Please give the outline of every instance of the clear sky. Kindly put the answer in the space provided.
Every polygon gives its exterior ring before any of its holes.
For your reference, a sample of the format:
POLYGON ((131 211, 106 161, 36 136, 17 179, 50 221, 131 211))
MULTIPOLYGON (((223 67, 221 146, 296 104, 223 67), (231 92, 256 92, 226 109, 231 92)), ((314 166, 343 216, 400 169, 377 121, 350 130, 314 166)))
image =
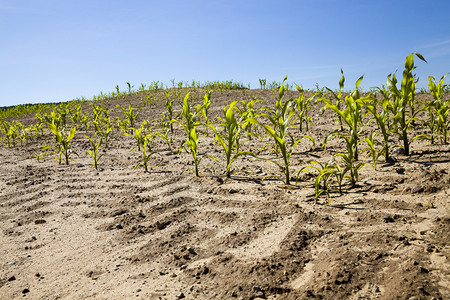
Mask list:
POLYGON ((385 84, 387 74, 397 71, 400 78, 405 57, 412 52, 419 52, 428 60, 427 64, 416 59, 419 87, 427 87, 427 76, 433 75, 439 78, 450 71, 450 0, 425 1, 411 0, 299 0, 295 1, 279 0, 179 0, 149 1, 83 0, 70 1, 58 0, 0 0, 0 106, 28 103, 65 101, 82 97, 90 98, 101 92, 113 92, 116 84, 125 90, 127 81, 136 86, 158 80, 168 84, 173 77, 176 81, 216 81, 233 80, 259 88, 258 78, 266 78, 268 82, 280 81, 288 74, 289 81, 312 89, 315 83, 337 89, 342 67, 346 76, 346 89, 351 89, 359 75, 366 75, 361 85, 364 89, 385 84))

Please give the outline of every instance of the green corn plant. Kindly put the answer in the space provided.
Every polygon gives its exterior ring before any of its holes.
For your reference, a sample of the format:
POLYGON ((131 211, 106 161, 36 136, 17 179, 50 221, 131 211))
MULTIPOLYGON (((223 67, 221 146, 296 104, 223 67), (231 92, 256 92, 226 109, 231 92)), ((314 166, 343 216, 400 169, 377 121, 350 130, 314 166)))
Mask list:
POLYGON ((448 117, 450 110, 450 100, 444 100, 445 89, 446 85, 443 85, 446 76, 450 74, 449 73, 442 76, 439 82, 436 85, 434 76, 430 76, 428 85, 434 100, 427 104, 426 108, 429 112, 430 116, 430 123, 436 126, 436 130, 442 137, 442 143, 447 145, 447 137, 449 136, 448 129, 450 125, 450 120, 448 117))
POLYGON ((260 87, 262 89, 266 89, 267 80, 265 79, 259 79, 260 87))
POLYGON ((337 137, 343 139, 346 145, 346 153, 338 153, 345 165, 344 173, 351 172, 349 177, 353 187, 359 179, 358 172, 364 165, 364 163, 356 163, 359 158, 359 152, 358 147, 361 142, 360 137, 366 124, 364 123, 364 115, 362 109, 367 101, 371 100, 370 95, 365 97, 360 97, 359 89, 359 85, 363 79, 363 75, 356 81, 356 88, 350 95, 346 96, 344 100, 346 107, 342 110, 336 105, 326 98, 320 99, 326 103, 326 108, 331 108, 342 120, 342 125, 345 125, 346 129, 332 132, 325 138, 323 145, 325 147, 331 137, 337 137))
POLYGON ((130 134, 126 132, 124 134, 127 136, 133 137, 136 141, 136 146, 138 149, 138 151, 141 151, 141 145, 142 147, 145 143, 145 140, 146 136, 150 136, 152 134, 147 133, 148 129, 147 128, 148 121, 145 120, 138 129, 133 129, 133 133, 131 134, 130 134))
POLYGON ((286 185, 289 185, 291 180, 290 163, 291 156, 299 142, 305 138, 310 139, 314 145, 314 139, 310 136, 304 136, 298 139, 294 139, 288 132, 291 127, 294 120, 293 116, 295 111, 291 107, 293 101, 292 97, 283 104, 284 88, 284 83, 287 79, 287 75, 278 89, 278 97, 275 108, 266 108, 267 113, 260 114, 261 117, 269 121, 271 125, 265 124, 254 118, 247 119, 247 122, 251 122, 259 125, 266 131, 267 135, 273 139, 276 146, 280 150, 283 159, 283 163, 280 163, 272 159, 263 159, 271 162, 278 166, 284 175, 284 178, 274 175, 269 175, 267 176, 280 178, 286 185))
POLYGON ((72 107, 70 111, 70 115, 69 116, 71 120, 73 125, 76 126, 81 127, 81 120, 83 115, 82 113, 82 109, 81 105, 77 104, 72 107))
POLYGON ((33 125, 34 135, 37 138, 41 137, 43 134, 44 124, 40 122, 39 122, 33 125))
MULTIPOLYGON (((345 80, 345 78, 343 74, 343 70, 341 68, 341 72, 342 76, 339 82, 339 91, 340 92, 336 93, 332 90, 326 87, 324 88, 326 89, 331 93, 336 101, 334 105, 338 110, 341 110, 341 102, 343 102, 343 98, 342 100, 343 95, 343 91, 345 80)), ((342 116, 338 114, 338 121, 340 126, 340 130, 344 132, 342 116)), ((322 100, 326 99, 327 98, 323 97, 319 99, 322 100)), ((328 100, 327 100, 330 104, 332 102, 328 100)), ((317 89, 319 89, 318 85, 317 84, 317 89)))
POLYGON ((93 119, 93 124, 97 133, 102 137, 106 148, 108 148, 109 145, 110 135, 114 128, 114 124, 111 119, 110 114, 110 112, 105 110, 103 115, 94 120, 93 119))
POLYGON ((149 162, 152 155, 156 153, 153 149, 152 146, 152 142, 156 135, 152 134, 148 134, 142 137, 142 163, 139 164, 134 167, 133 171, 139 166, 143 166, 144 168, 145 172, 149 172, 149 162))
POLYGON ((246 135, 248 135, 251 141, 252 137, 257 135, 257 127, 251 122, 246 122, 244 121, 248 119, 252 119, 256 118, 259 113, 259 109, 255 107, 257 106, 255 105, 262 103, 262 99, 260 98, 252 98, 247 101, 243 100, 241 102, 242 108, 236 107, 240 114, 240 120, 243 124, 246 135))
POLYGON ((429 140, 431 144, 435 144, 436 138, 439 134, 438 126, 439 118, 436 113, 435 102, 434 100, 430 101, 427 101, 424 107, 424 110, 428 112, 428 117, 429 117, 427 121, 423 121, 426 126, 428 127, 429 131, 429 133, 424 134, 420 134, 420 135, 415 137, 415 138, 420 139, 429 140))
MULTIPOLYGON (((88 150, 87 153, 93 158, 93 162, 90 163, 96 168, 94 169, 98 170, 98 163, 101 158, 103 155, 104 154, 99 154, 99 150, 103 140, 101 137, 98 141, 94 141, 93 138, 90 137, 86 135, 84 136, 89 140, 92 150, 88 150)), ((94 135, 94 139, 96 137, 97 133, 95 133, 94 135)))
POLYGON ((21 127, 18 124, 20 123, 13 119, 11 123, 4 121, 3 120, 2 125, 5 137, 4 138, 8 147, 15 147, 18 140, 20 140, 20 132, 19 128, 21 127))
POLYGON ((326 103, 326 108, 331 108, 338 116, 341 120, 341 131, 334 131, 327 136, 324 144, 325 146, 330 137, 334 136, 343 137, 348 137, 347 142, 351 147, 352 153, 351 157, 358 161, 358 153, 359 137, 365 127, 362 123, 363 114, 362 109, 365 100, 369 100, 369 97, 361 98, 358 89, 359 85, 363 79, 363 75, 356 81, 356 88, 350 95, 346 96, 344 100, 346 107, 341 110, 339 106, 333 103, 329 100, 325 98, 320 99, 326 103), (344 124, 347 128, 347 130, 343 130, 344 124))
POLYGON ((174 116, 173 106, 174 98, 170 99, 170 91, 167 91, 165 96, 166 100, 165 106, 167 111, 163 114, 163 118, 165 122, 163 123, 165 128, 169 127, 170 129, 170 133, 173 134, 173 126, 174 120, 173 122, 174 116))
POLYGON ((65 110, 55 110, 57 111, 52 111, 49 113, 43 115, 43 117, 46 123, 49 124, 53 124, 59 129, 65 128, 66 126, 67 121, 66 117, 67 113, 65 110))
POLYGON ((22 125, 20 129, 20 142, 22 146, 24 142, 27 143, 28 143, 29 140, 33 138, 33 131, 34 125, 33 125, 26 127, 25 127, 22 125))
MULTIPOLYGON (((194 163, 194 171, 196 176, 199 177, 199 167, 200 163, 204 156, 198 155, 198 148, 199 140, 198 136, 196 132, 196 127, 200 125, 199 117, 201 113, 202 115, 203 106, 197 106, 196 112, 191 112, 191 108, 188 102, 189 97, 189 93, 187 93, 184 98, 182 108, 181 121, 176 121, 181 124, 184 130, 187 135, 188 139, 181 147, 188 153, 192 155, 194 163)), ((192 170, 191 168, 187 170, 192 170)))
POLYGON ((299 93, 300 93, 299 97, 295 98, 294 101, 294 110, 296 114, 299 121, 299 126, 300 132, 303 132, 303 124, 305 124, 307 132, 309 129, 309 125, 312 124, 312 120, 310 116, 309 115, 310 107, 309 103, 315 98, 315 94, 311 97, 307 98, 305 96, 305 92, 302 88, 297 85, 296 84, 296 88, 299 93))
POLYGON ((55 158, 61 165, 63 158, 65 159, 65 164, 69 166, 69 159, 72 153, 77 154, 73 152, 70 146, 70 142, 75 135, 76 127, 72 128, 67 135, 66 128, 58 128, 54 123, 48 123, 49 128, 53 134, 53 138, 56 143, 56 146, 45 146, 40 148, 44 153, 48 152, 54 154, 55 158))
POLYGON ((141 106, 138 111, 135 113, 133 108, 131 104, 130 103, 127 111, 124 107, 123 108, 120 104, 115 106, 121 108, 125 115, 125 119, 120 119, 124 131, 129 130, 130 130, 131 135, 132 134, 134 126, 135 126, 135 122, 142 108, 141 106))
POLYGON ((234 111, 236 109, 236 105, 238 101, 233 101, 228 107, 224 107, 223 111, 224 117, 219 119, 222 123, 215 127, 212 125, 208 125, 213 131, 215 137, 224 150, 226 158, 226 177, 230 179, 231 173, 231 166, 234 161, 239 157, 246 154, 254 154, 249 151, 241 151, 239 145, 240 140, 239 137, 241 133, 242 129, 242 121, 237 121, 234 111))
POLYGON ((406 156, 410 155, 410 144, 414 139, 414 138, 410 140, 408 134, 408 130, 413 124, 413 122, 418 120, 416 116, 423 109, 415 109, 414 106, 415 105, 414 100, 416 79, 412 72, 416 68, 414 65, 414 54, 423 61, 427 62, 420 53, 411 53, 405 60, 405 68, 403 72, 403 78, 401 84, 401 89, 399 90, 396 85, 397 82, 395 74, 389 75, 386 83, 393 98, 394 105, 398 110, 394 117, 394 122, 398 123, 399 127, 397 133, 403 142, 402 147, 406 156), (410 108, 410 114, 408 114, 408 105, 410 108))
MULTIPOLYGON (((389 112, 394 109, 390 110, 393 106, 387 91, 383 87, 382 89, 378 88, 378 89, 383 96, 383 100, 381 102, 381 112, 376 111, 379 104, 376 98, 376 95, 370 97, 373 99, 365 102, 365 107, 368 112, 372 115, 372 120, 376 120, 375 121, 383 137, 383 141, 382 148, 379 152, 380 153, 375 155, 375 149, 373 135, 371 138, 367 138, 364 140, 368 143, 373 159, 374 157, 379 158, 380 154, 384 153, 386 162, 390 162, 390 154, 389 139, 394 125, 390 116, 389 112)), ((374 167, 375 169, 376 162, 374 162, 374 167)))
POLYGON ((202 105, 197 105, 197 110, 200 110, 204 120, 205 120, 205 132, 208 137, 208 127, 210 123, 209 122, 208 117, 208 113, 211 103, 211 90, 204 95, 204 100, 202 105))
POLYGON ((354 187, 359 180, 359 171, 366 163, 362 162, 357 163, 354 155, 355 153, 354 151, 353 140, 349 137, 343 134, 339 134, 338 136, 345 140, 346 146, 346 153, 338 153, 333 156, 335 157, 339 156, 344 164, 344 170, 340 173, 345 174, 349 173, 350 174, 343 177, 349 179, 352 187, 354 187))
POLYGON ((39 112, 35 114, 35 116, 38 121, 36 124, 36 129, 40 130, 38 135, 41 136, 44 134, 44 126, 45 120, 43 116, 40 112, 39 112))
POLYGON ((375 144, 379 143, 374 137, 374 136, 376 132, 372 132, 368 137, 365 137, 364 141, 366 142, 368 147, 365 149, 363 149, 363 153, 365 151, 369 152, 368 155, 370 154, 372 159, 372 162, 374 170, 376 170, 376 166, 379 156, 383 154, 383 151, 387 151, 384 146, 379 152, 377 149, 376 150, 375 144))
MULTIPOLYGON (((339 169, 340 172, 340 167, 338 170, 331 160, 325 164, 318 161, 312 160, 307 163, 311 164, 299 170, 298 174, 301 172, 305 172, 311 175, 315 178, 314 183, 315 196, 316 200, 324 193, 326 193, 328 200, 330 197, 330 191, 332 187, 330 184, 330 179, 333 174, 334 176, 339 169)), ((341 192, 341 183, 339 183, 339 189, 341 192)), ((298 182, 298 175, 297 179, 298 182)), ((328 202, 329 205, 329 199, 328 202)))
POLYGON ((171 135, 169 130, 163 130, 163 132, 161 132, 155 131, 155 135, 158 137, 159 137, 165 142, 168 147, 169 153, 168 155, 177 154, 179 154, 181 150, 174 151, 172 147, 173 147, 173 138, 171 135))
POLYGON ((128 95, 132 95, 133 94, 133 90, 132 90, 134 86, 133 84, 133 86, 128 82, 126 82, 128 87, 128 95))

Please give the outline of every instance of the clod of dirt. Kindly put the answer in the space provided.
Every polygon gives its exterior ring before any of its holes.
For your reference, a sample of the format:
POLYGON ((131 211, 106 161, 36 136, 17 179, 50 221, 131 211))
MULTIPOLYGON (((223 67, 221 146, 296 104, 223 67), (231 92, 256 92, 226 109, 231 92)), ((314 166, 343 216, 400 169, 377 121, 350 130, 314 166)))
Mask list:
POLYGON ((411 189, 411 193, 421 193, 425 190, 424 189, 421 185, 417 185, 415 186, 411 189))

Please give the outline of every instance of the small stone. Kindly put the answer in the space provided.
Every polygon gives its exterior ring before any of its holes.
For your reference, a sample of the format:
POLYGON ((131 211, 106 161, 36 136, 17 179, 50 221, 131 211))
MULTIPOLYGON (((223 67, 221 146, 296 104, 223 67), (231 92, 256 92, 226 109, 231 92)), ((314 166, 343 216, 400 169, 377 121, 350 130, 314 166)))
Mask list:
POLYGON ((433 222, 437 222, 441 221, 441 218, 437 216, 433 218, 432 221, 433 222))
POLYGON ((399 174, 403 175, 405 172, 405 168, 401 167, 397 168, 395 170, 397 174, 399 174))
POLYGON ((384 222, 388 223, 390 222, 394 222, 394 220, 390 215, 387 215, 383 216, 383 218, 384 222))
POLYGON ((380 293, 380 290, 378 286, 377 287, 376 285, 374 289, 375 293, 380 293))
POLYGON ((230 188, 228 192, 231 194, 239 193, 238 192, 238 190, 231 188, 231 190, 230 188))
POLYGON ((8 278, 8 281, 15 281, 16 279, 16 277, 14 276, 10 276, 12 277, 8 278))
POLYGON ((197 254, 194 248, 190 247, 186 250, 188 250, 188 252, 194 255, 196 255, 197 254))
POLYGON ((261 288, 259 286, 255 285, 254 287, 253 285, 253 290, 256 291, 261 291, 261 288))
POLYGON ((181 292, 176 295, 177 299, 181 299, 185 298, 185 297, 184 293, 181 292))
POLYGON ((255 296, 261 298, 265 298, 265 296, 264 292, 260 290, 260 291, 257 292, 255 296))
POLYGON ((135 291, 137 292, 141 292, 142 290, 140 288, 135 291))
POLYGON ((35 224, 42 224, 46 223, 46 220, 42 219, 37 219, 36 221, 35 219, 35 224))
POLYGON ((15 265, 15 262, 8 262, 8 265, 11 266, 15 265))
POLYGON ((31 291, 27 288, 25 288, 22 292, 22 294, 26 294, 30 292, 31 291))
POLYGON ((411 193, 421 193, 425 190, 424 189, 422 186, 418 185, 414 186, 411 190, 411 193))
POLYGON ((166 224, 162 223, 161 224, 158 220, 155 225, 157 226, 155 227, 159 230, 162 230, 166 228, 166 224))
POLYGON ((117 229, 123 229, 123 226, 119 223, 117 223, 116 226, 117 229))

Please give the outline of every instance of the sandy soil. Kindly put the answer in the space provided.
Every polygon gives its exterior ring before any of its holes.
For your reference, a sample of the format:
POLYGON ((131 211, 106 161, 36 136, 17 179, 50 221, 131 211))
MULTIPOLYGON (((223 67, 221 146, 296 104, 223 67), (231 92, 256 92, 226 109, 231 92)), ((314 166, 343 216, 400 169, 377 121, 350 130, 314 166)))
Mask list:
MULTIPOLYGON (((329 206, 324 196, 316 203, 311 178, 304 176, 297 186, 286 186, 276 179, 260 180, 266 174, 279 172, 272 164, 246 156, 237 160, 232 169, 243 172, 224 178, 224 165, 205 157, 201 164, 212 168, 202 170, 199 179, 190 171, 180 172, 193 166, 188 153, 168 157, 165 144, 158 140, 156 148, 160 152, 151 158, 151 171, 146 174, 142 168, 132 169, 139 163, 140 153, 134 148, 134 140, 117 130, 113 135, 112 144, 104 153, 98 172, 84 155, 88 143, 80 130, 73 141, 74 150, 80 155, 69 166, 59 165, 49 156, 42 162, 32 158, 36 150, 51 139, 30 142, 27 146, 12 148, 0 147, 0 299, 61 299, 310 299, 450 299, 449 241, 450 149, 447 145, 431 145, 423 141, 413 142, 411 156, 396 155, 396 163, 387 164, 381 159, 375 172, 370 162, 362 169, 358 186, 354 188, 345 187, 342 195, 332 192, 329 206)), ((302 142, 293 157, 293 167, 299 169, 312 159, 326 161, 342 146, 337 139, 325 150, 313 146, 307 141, 302 142)), ((218 117, 225 103, 258 95, 269 102, 273 95, 268 91, 245 91, 213 92, 211 114, 218 117)), ((308 132, 319 144, 336 123, 330 111, 319 116, 319 107, 313 107, 314 127, 308 132)), ((122 114, 115 104, 142 106, 146 96, 135 95, 124 99, 112 99, 101 103, 115 115, 122 114)), ((202 138, 199 151, 221 159, 222 155, 211 136, 202 138)), ((138 123, 160 117, 164 105, 143 106, 138 123)), ((257 152, 262 147, 254 139, 245 146, 257 152)), ((182 129, 176 127, 176 145, 184 138, 182 129)), ((192 94, 194 100, 201 101, 202 91, 192 94)), ((426 130, 418 125, 416 132, 426 130)))

